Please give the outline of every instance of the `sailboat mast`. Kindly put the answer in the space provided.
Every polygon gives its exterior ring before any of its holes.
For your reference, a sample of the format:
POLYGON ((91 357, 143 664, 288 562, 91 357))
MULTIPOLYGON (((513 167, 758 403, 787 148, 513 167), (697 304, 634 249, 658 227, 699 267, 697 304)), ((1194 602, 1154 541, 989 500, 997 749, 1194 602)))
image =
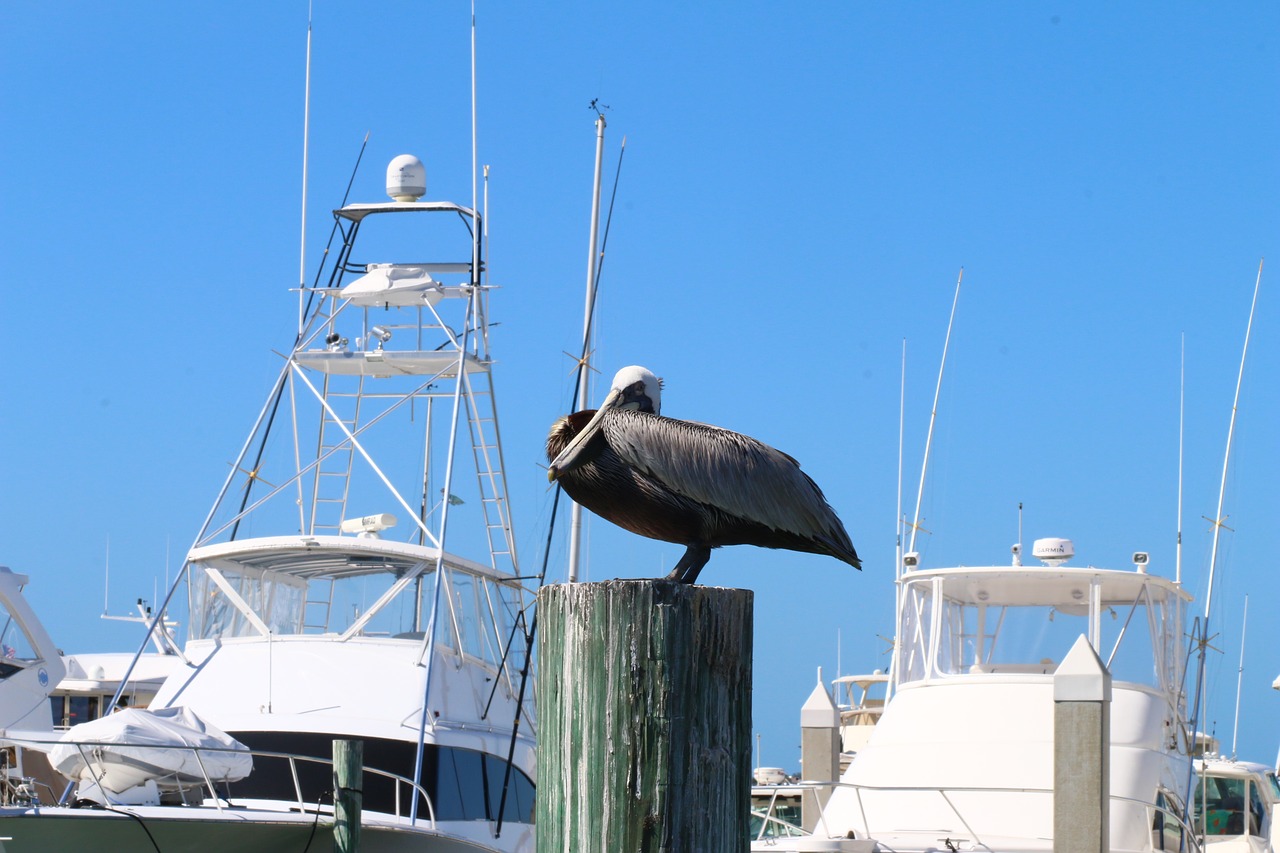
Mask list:
MULTIPOLYGON (((594 310, 600 207, 605 120, 603 112, 597 112, 596 127, 596 148, 594 170, 592 210, 591 214, 582 353, 578 366, 578 395, 576 410, 586 409, 589 404, 589 378, 592 332, 592 319, 594 310)), ((578 581, 581 549, 582 507, 574 501, 571 512, 570 540, 568 582, 572 583, 578 581)))

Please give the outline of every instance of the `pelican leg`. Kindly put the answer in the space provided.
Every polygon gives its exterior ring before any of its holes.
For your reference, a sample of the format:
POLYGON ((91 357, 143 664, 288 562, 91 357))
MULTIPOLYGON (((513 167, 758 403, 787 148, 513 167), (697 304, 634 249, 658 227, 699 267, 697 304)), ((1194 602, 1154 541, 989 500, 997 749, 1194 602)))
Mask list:
POLYGON ((685 553, 668 576, 667 579, 689 584, 694 584, 698 575, 711 556, 711 549, 705 546, 690 544, 685 553))

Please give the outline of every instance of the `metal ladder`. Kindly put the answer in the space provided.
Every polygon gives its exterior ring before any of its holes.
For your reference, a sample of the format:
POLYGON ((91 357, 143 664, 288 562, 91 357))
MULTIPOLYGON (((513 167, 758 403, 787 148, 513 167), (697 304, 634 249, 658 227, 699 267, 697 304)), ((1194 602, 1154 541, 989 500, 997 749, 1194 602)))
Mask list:
POLYGON ((474 374, 466 373, 458 380, 466 382, 467 417, 492 565, 497 570, 518 574, 518 565, 497 419, 496 404, 491 374, 487 368, 474 374))
MULTIPOLYGON (((323 412, 319 433, 318 456, 323 458, 314 472, 313 497, 311 511, 310 534, 339 534, 348 499, 350 479, 355 450, 340 425, 323 412)), ((359 378, 355 392, 337 392, 330 389, 331 377, 326 377, 324 388, 325 399, 338 415, 345 429, 354 434, 358 428, 364 378, 359 378)))

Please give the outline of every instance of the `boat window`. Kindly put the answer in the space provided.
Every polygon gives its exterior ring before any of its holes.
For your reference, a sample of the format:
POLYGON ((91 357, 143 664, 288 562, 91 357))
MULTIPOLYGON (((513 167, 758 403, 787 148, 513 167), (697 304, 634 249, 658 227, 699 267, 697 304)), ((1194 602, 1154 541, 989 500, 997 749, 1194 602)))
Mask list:
POLYGON ((898 672, 897 676, 899 684, 922 680, 926 675, 926 660, 928 648, 928 635, 930 628, 932 599, 929 586, 925 583, 911 583, 906 587, 899 632, 900 640, 900 654, 894 656, 898 672))
MULTIPOLYGON (((989 578, 922 578, 905 585, 900 630, 901 641, 897 675, 899 685, 927 678, 975 675, 1053 675, 1080 635, 1092 637, 1088 583, 1081 589, 1072 589, 1067 604, 1053 599, 1062 589, 1046 588, 1044 597, 1013 587, 1022 600, 1014 604, 1001 603, 988 593, 989 578)), ((1179 641, 1169 601, 1151 599, 1144 589, 1137 601, 1103 601, 1100 609, 1098 649, 1114 680, 1173 690, 1179 641)))
MULTIPOLYGON (((440 643, 467 656, 496 666, 502 661, 504 645, 510 641, 515 645, 507 654, 507 662, 523 660, 522 631, 511 631, 521 610, 523 599, 518 589, 458 570, 446 571, 447 589, 442 591, 440 643)), ((424 584, 423 613, 430 611, 431 584, 424 584)))
POLYGON ((1202 778, 1196 787, 1195 804, 1195 824, 1205 836, 1221 836, 1260 835, 1265 813, 1265 809, 1257 791, 1244 777, 1223 777, 1210 775, 1202 778))
POLYGON ((1168 796, 1163 790, 1157 793, 1152 825, 1153 849, 1159 851, 1169 851, 1169 853, 1184 853, 1188 849, 1182 826, 1178 818, 1180 811, 1177 798, 1168 796))
POLYGON ((1169 645, 1177 639, 1166 634, 1164 627, 1167 623, 1163 603, 1150 601, 1144 591, 1138 601, 1104 603, 1101 612, 1101 657, 1115 681, 1121 681, 1172 688, 1177 651, 1169 645))
POLYGON ((801 795, 797 794, 783 794, 770 791, 766 788, 752 791, 748 840, 796 837, 803 835, 801 795))
POLYGON ((0 603, 0 664, 0 678, 5 678, 19 670, 17 662, 30 663, 39 659, 29 638, 18 622, 4 606, 0 603))
MULTIPOLYGON (((217 570, 230 586, 275 634, 301 633, 305 601, 305 583, 301 579, 277 572, 266 572, 247 566, 233 564, 217 566, 217 570)), ((209 639, 221 637, 257 636, 259 632, 201 566, 195 565, 190 575, 192 624, 191 633, 192 638, 209 639)))
POLYGON ((472 656, 484 658, 484 639, 480 628, 481 622, 476 586, 478 579, 466 573, 451 570, 446 572, 448 612, 449 617, 446 623, 448 630, 446 644, 459 651, 472 656))
POLYGON ((59 695, 54 695, 50 697, 52 723, 55 727, 64 729, 75 725, 99 718, 100 700, 98 696, 73 695, 69 696, 59 695))
POLYGON ((1266 779, 1269 786, 1272 799, 1280 800, 1280 780, 1278 780, 1276 774, 1269 771, 1266 775, 1266 779))

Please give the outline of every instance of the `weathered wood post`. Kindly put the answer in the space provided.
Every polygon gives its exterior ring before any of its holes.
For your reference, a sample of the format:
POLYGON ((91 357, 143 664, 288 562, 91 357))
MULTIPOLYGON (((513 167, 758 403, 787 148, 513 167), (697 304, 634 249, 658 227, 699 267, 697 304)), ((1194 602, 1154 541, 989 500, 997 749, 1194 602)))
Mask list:
POLYGON ((334 795, 334 815, 333 850, 337 853, 356 853, 360 846, 360 837, 362 804, 363 740, 334 739, 333 744, 334 795))
POLYGON ((752 597, 751 591, 686 585, 664 580, 620 580, 597 583, 548 585, 539 590, 538 733, 537 853, 738 853, 746 850, 750 806, 752 597))
MULTIPOLYGON (((801 737, 801 781, 824 783, 838 781, 841 745, 840 714, 824 684, 819 669, 818 682, 800 711, 801 737)), ((806 788, 801 801, 802 829, 812 832, 817 825, 822 811, 831 795, 833 788, 806 788)))
POLYGON ((1056 671, 1054 679, 1054 853, 1106 853, 1109 849, 1109 777, 1111 676, 1085 636, 1081 635, 1056 671))

